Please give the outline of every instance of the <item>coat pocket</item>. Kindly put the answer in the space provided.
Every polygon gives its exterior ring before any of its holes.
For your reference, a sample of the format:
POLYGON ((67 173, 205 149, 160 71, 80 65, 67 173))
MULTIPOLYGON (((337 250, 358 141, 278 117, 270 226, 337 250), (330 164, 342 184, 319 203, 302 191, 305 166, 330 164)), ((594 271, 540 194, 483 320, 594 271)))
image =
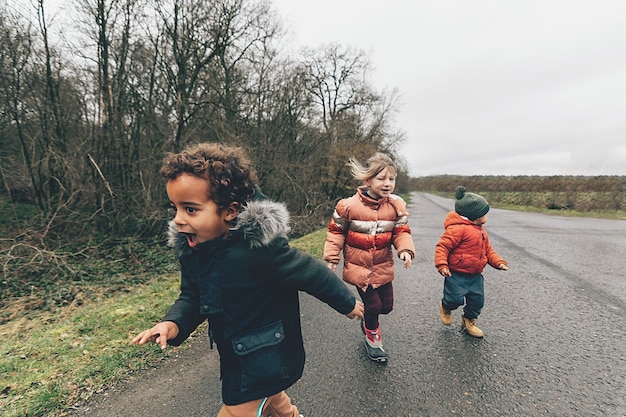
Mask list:
POLYGON ((283 358, 281 343, 284 339, 284 333, 282 321, 278 321, 257 329, 232 339, 232 345, 234 353, 239 357, 242 375, 241 384, 241 391, 244 392, 258 388, 268 384, 276 383, 289 377, 283 358))

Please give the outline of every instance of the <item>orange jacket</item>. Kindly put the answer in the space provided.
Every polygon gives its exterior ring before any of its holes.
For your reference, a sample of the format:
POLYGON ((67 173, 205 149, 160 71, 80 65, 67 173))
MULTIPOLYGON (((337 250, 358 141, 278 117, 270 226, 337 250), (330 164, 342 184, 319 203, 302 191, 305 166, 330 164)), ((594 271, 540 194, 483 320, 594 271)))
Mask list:
POLYGON ((343 250, 344 263, 342 276, 343 280, 364 290, 370 285, 375 288, 392 281, 394 277, 394 263, 392 245, 396 248, 398 255, 406 251, 414 258, 415 250, 408 221, 408 212, 404 200, 396 195, 375 200, 364 194, 366 187, 359 187, 355 195, 339 201, 329 222, 327 236, 324 246, 323 259, 338 265, 343 250))
POLYGON ((475 224, 470 220, 453 211, 448 214, 444 221, 445 231, 436 245, 435 256, 435 265, 438 271, 445 267, 455 272, 470 274, 482 273, 487 263, 496 269, 501 264, 507 264, 505 260, 498 255, 491 246, 486 229, 475 224))

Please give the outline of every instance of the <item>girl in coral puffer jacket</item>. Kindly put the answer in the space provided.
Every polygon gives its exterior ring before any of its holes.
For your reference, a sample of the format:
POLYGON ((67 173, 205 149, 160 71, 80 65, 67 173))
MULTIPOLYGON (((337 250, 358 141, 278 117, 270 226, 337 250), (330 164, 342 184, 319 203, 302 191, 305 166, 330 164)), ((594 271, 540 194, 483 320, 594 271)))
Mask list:
POLYGON ((344 258, 342 279, 355 286, 365 306, 364 320, 360 323, 365 336, 366 351, 371 359, 378 362, 386 362, 389 354, 383 349, 379 320, 379 315, 392 312, 394 299, 392 281, 394 277, 394 262, 392 246, 396 248, 399 258, 403 261, 405 269, 409 267, 415 255, 415 250, 408 222, 408 214, 404 200, 400 197, 393 194, 397 171, 395 164, 386 154, 376 153, 364 166, 353 157, 349 162, 354 178, 364 182, 353 196, 339 201, 329 222, 323 256, 330 269, 335 271, 342 252, 344 258))

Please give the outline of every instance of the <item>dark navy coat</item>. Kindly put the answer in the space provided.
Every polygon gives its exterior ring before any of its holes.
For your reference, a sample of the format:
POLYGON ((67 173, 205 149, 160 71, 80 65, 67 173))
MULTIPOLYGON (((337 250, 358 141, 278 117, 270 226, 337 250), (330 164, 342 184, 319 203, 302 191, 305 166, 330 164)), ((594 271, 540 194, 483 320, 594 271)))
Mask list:
POLYGON ((287 239, 289 231, 289 215, 284 205, 269 201, 252 201, 239 216, 237 223, 227 238, 204 242, 191 250, 185 238, 176 231, 175 225, 170 224, 170 243, 177 248, 181 267, 181 294, 162 320, 176 322, 180 331, 177 337, 168 342, 172 345, 180 345, 205 320, 209 320, 209 331, 219 350, 223 402, 228 405, 235 405, 275 394, 291 386, 302 376, 305 358, 301 329, 298 291, 302 290, 321 300, 340 313, 347 314, 354 309, 356 300, 353 294, 339 278, 320 261, 303 252, 289 246, 287 239))

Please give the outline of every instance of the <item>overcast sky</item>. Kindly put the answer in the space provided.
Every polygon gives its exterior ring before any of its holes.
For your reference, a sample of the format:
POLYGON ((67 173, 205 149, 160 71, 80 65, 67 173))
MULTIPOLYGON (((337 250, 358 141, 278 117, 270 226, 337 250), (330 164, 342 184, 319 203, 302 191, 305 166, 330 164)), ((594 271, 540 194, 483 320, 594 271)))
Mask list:
MULTIPOLYGON (((333 42, 362 49, 369 55, 373 69, 371 81, 378 90, 398 89, 403 103, 395 123, 407 136, 402 151, 412 176, 444 174, 482 175, 626 175, 626 0, 355 0, 270 0, 282 21, 292 31, 292 46, 318 47, 333 42)), ((49 5, 67 4, 65 0, 46 0, 49 5)))
POLYGON ((379 89, 398 88, 403 104, 396 124, 407 135, 403 151, 411 175, 457 174, 468 175, 626 175, 626 1, 620 0, 480 0, 318 0, 314 1, 272 0, 273 5, 294 36, 293 44, 314 47, 331 42, 354 46, 367 52, 374 70, 371 81, 379 89))

